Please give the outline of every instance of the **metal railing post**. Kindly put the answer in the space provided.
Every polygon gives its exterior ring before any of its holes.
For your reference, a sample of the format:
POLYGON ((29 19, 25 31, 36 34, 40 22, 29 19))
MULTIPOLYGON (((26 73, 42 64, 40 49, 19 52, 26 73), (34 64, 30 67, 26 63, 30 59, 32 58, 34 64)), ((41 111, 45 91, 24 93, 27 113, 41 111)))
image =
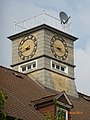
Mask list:
POLYGON ((43 10, 43 23, 45 23, 45 10, 43 10))
POLYGON ((14 33, 16 33, 16 21, 14 21, 14 33))

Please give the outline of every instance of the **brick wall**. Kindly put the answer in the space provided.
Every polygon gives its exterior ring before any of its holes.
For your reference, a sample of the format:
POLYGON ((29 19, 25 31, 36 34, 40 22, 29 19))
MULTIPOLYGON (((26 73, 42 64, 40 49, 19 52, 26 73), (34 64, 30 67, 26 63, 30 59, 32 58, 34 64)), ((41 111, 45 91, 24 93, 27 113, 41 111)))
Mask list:
POLYGON ((47 115, 48 111, 52 117, 52 120, 54 120, 55 110, 55 105, 53 104, 51 105, 49 105, 38 109, 39 111, 45 115, 47 115))

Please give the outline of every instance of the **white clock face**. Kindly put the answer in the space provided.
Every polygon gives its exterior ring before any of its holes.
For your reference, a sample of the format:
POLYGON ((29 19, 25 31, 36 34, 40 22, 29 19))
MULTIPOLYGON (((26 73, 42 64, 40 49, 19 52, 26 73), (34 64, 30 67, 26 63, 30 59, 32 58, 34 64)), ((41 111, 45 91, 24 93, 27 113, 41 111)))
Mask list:
POLYGON ((65 60, 67 58, 68 54, 68 49, 67 45, 65 41, 62 37, 58 36, 54 36, 53 38, 52 36, 51 43, 51 50, 53 54, 55 57, 60 59, 61 60, 65 60))

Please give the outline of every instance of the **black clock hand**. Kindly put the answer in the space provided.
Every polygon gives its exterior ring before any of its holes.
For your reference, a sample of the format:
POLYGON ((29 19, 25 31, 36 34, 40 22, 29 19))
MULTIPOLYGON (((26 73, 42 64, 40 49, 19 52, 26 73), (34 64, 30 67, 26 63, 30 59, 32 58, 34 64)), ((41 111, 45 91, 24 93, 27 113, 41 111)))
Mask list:
POLYGON ((25 48, 26 51, 30 49, 30 44, 29 46, 25 48))
POLYGON ((61 51, 61 48, 59 47, 55 47, 60 51, 61 51))
POLYGON ((24 47, 22 48, 22 52, 24 52, 28 50, 30 50, 30 45, 26 47, 24 47))
POLYGON ((64 53, 63 49, 57 46, 56 48, 57 52, 61 52, 62 55, 64 53))

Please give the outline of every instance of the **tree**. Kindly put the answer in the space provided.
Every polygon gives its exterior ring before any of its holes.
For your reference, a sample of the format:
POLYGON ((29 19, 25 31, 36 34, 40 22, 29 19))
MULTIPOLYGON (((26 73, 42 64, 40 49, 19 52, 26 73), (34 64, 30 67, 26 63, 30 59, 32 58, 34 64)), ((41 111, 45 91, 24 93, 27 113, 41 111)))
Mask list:
POLYGON ((45 120, 51 120, 52 119, 51 116, 50 112, 48 112, 47 111, 45 120))
POLYGON ((6 102, 6 99, 4 94, 0 89, 0 120, 6 120, 6 114, 2 111, 6 102))
MULTIPOLYGON (((61 111, 62 113, 62 115, 60 115, 60 112, 57 112, 55 115, 54 120, 65 120, 63 111, 61 111)), ((52 120, 52 118, 50 112, 47 112, 45 120, 52 120)))
MULTIPOLYGON (((7 120, 7 116, 6 113, 3 112, 4 106, 6 102, 6 98, 8 98, 4 95, 3 91, 0 90, 0 120, 7 120)), ((16 118, 13 119, 15 120, 19 120, 17 116, 16 118)))

